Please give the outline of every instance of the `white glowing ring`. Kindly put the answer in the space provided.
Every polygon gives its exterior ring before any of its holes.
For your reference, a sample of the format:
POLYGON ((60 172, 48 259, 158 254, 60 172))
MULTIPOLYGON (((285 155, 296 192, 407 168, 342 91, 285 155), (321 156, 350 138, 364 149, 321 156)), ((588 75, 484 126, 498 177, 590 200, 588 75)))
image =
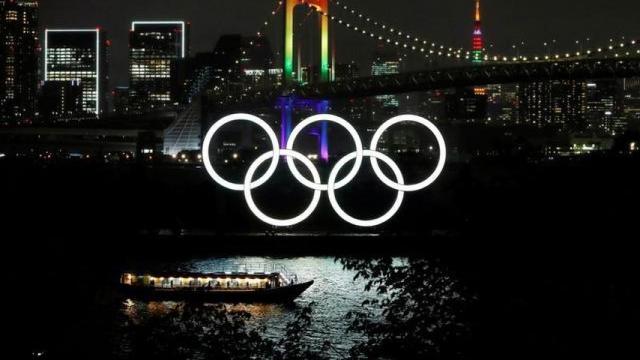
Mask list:
MULTIPOLYGON (((245 177, 244 184, 244 195, 249 208, 253 213, 257 217, 264 222, 271 225, 281 227, 293 226, 305 220, 315 211, 320 199, 321 190, 314 190, 314 194, 310 204, 304 212, 294 218, 283 220, 273 218, 266 215, 257 207, 252 197, 250 183, 255 172, 260 165, 271 157, 275 158, 274 152, 270 151, 257 158, 250 166, 245 177)), ((313 164, 308 158, 297 152, 284 149, 280 151, 279 155, 287 156, 287 158, 294 158, 301 161, 310 171, 315 182, 318 184, 320 183, 320 176, 317 170, 313 164)))
MULTIPOLYGON (((396 200, 389 211, 380 217, 372 220, 363 220, 352 217, 343 210, 338 203, 335 194, 335 181, 339 171, 348 162, 357 157, 357 153, 353 152, 342 158, 335 166, 330 173, 328 181, 328 196, 332 207, 337 214, 345 221, 354 225, 362 227, 373 227, 384 223, 391 219, 398 211, 402 203, 404 196, 404 192, 399 190, 396 200)), ((397 179, 398 183, 402 185, 404 182, 402 174, 399 168, 394 161, 384 154, 376 151, 368 150, 363 150, 363 156, 379 159, 386 163, 392 170, 397 179)))
MULTIPOLYGON (((336 123, 346 129, 354 140, 356 151, 355 149, 356 158, 353 169, 341 180, 334 185, 336 190, 346 185, 354 179, 358 172, 362 163, 363 155, 363 147, 362 142, 355 128, 348 122, 342 118, 334 115, 326 114, 319 114, 310 117, 299 123, 291 132, 287 144, 287 149, 292 151, 296 138, 303 129, 313 123, 321 121, 328 121, 336 123)), ((290 171, 297 180, 305 186, 314 190, 328 191, 328 184, 323 184, 313 183, 301 175, 291 157, 287 157, 287 161, 290 171)))
POLYGON ((375 173, 384 184, 395 190, 409 192, 421 190, 432 184, 440 175, 444 168, 446 160, 446 147, 444 139, 441 133, 435 125, 427 119, 414 115, 400 115, 389 120, 382 124, 372 138, 370 150, 376 152, 379 140, 384 132, 390 127, 401 122, 416 122, 428 128, 435 135, 439 148, 439 159, 435 170, 430 176, 420 183, 410 185, 406 185, 394 182, 385 175, 381 170, 377 161, 376 157, 371 157, 371 164, 375 173))
POLYGON ((211 163, 209 152, 210 144, 217 131, 223 126, 234 121, 249 121, 261 127, 267 134, 273 146, 273 158, 271 163, 265 174, 256 181, 249 184, 251 189, 255 188, 265 183, 275 172, 278 164, 280 153, 279 143, 276 134, 266 122, 258 117, 248 114, 239 113, 224 117, 216 122, 209 130, 204 138, 202 154, 203 156, 203 162, 208 173, 213 178, 215 182, 228 189, 236 191, 241 191, 245 190, 245 185, 230 182, 222 178, 214 169, 211 163))

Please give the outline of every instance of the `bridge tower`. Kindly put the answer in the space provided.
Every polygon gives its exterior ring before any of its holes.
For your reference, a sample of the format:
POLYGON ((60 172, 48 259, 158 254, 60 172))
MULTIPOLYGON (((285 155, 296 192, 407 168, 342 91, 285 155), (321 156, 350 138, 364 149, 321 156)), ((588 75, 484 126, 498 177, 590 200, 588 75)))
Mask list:
POLYGON ((472 41, 472 63, 478 64, 483 62, 483 56, 484 42, 482 29, 481 14, 480 0, 476 0, 475 20, 474 25, 474 29, 472 41))
POLYGON ((329 36, 329 0, 285 0, 285 14, 284 19, 285 23, 284 40, 284 58, 283 67, 285 84, 289 85, 293 81, 294 59, 294 9, 299 5, 306 4, 315 8, 321 15, 321 40, 320 81, 325 82, 330 81, 330 69, 329 36))

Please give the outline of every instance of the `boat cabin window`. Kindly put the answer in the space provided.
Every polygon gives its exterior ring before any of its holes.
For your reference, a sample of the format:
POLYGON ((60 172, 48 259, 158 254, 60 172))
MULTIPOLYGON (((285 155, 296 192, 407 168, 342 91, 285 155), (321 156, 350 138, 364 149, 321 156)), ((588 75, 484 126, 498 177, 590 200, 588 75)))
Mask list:
POLYGON ((250 274, 243 274, 236 276, 225 274, 198 277, 192 276, 166 276, 138 275, 130 273, 124 273, 121 278, 121 283, 127 285, 145 287, 151 287, 159 289, 180 289, 221 290, 227 289, 234 290, 268 288, 275 288, 288 285, 292 282, 279 273, 254 275, 250 274))

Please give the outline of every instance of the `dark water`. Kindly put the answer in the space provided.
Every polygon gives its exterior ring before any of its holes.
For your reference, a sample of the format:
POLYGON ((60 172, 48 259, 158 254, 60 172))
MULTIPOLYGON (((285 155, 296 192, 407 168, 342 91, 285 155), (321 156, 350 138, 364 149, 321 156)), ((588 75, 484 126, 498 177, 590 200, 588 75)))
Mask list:
MULTIPOLYGON (((637 228, 640 199, 640 158, 613 155, 552 162, 479 158, 468 163, 447 165, 448 173, 427 193, 410 195, 399 214, 379 238, 349 239, 337 236, 292 238, 284 235, 247 238, 225 237, 224 233, 264 231, 264 227, 247 211, 240 194, 217 193, 204 174, 186 169, 163 168, 50 165, 0 164, 2 199, 0 218, 6 293, 9 341, 22 350, 44 349, 52 358, 69 359, 113 358, 103 352, 117 344, 120 328, 110 329, 115 317, 110 311, 114 305, 119 315, 138 316, 176 304, 112 303, 107 290, 125 267, 122 262, 140 267, 149 262, 172 269, 205 271, 221 262, 261 261, 283 263, 304 278, 313 278, 317 282, 295 302, 300 305, 316 301, 313 338, 329 337, 342 348, 348 347, 354 335, 344 335, 344 315, 368 294, 331 257, 287 258, 204 258, 175 262, 180 257, 192 258, 201 254, 282 254, 367 256, 369 251, 392 255, 437 258, 469 287, 477 299, 470 311, 469 358, 539 359, 553 357, 576 358, 638 358, 640 287, 637 280, 640 267, 637 257, 637 228), (204 238, 139 237, 139 229, 213 229, 204 238), (418 234, 403 243, 393 234, 403 231, 418 234), (433 237, 433 233, 450 234, 445 238, 433 237), (205 212, 202 204, 213 204, 205 212)), ((269 336, 276 336, 296 308, 247 305, 256 322, 268 323, 269 336)), ((321 230, 332 234, 353 231, 327 211, 327 226, 302 227, 297 232, 321 230)), ((316 215, 321 226, 325 214, 320 208, 316 215)))
MULTIPOLYGON (((354 280, 355 272, 343 269, 342 264, 329 257, 270 258, 266 257, 231 257, 229 258, 212 258, 193 260, 177 263, 166 263, 161 266, 165 270, 204 272, 212 272, 230 265, 243 264, 276 264, 283 265, 291 272, 296 273, 300 281, 314 280, 314 284, 297 299, 294 304, 285 305, 271 304, 246 304, 234 305, 231 309, 247 311, 252 315, 251 325, 265 325, 267 338, 277 339, 282 336, 286 323, 292 319, 297 308, 314 302, 313 322, 308 338, 311 344, 319 344, 328 339, 339 351, 346 351, 358 338, 358 334, 346 333, 348 322, 345 318, 349 311, 357 309, 364 300, 376 297, 375 293, 364 291, 364 280, 354 280)), ((138 321, 144 321, 145 317, 151 313, 162 313, 180 304, 173 302, 143 302, 126 300, 123 305, 123 311, 128 317, 138 321)))

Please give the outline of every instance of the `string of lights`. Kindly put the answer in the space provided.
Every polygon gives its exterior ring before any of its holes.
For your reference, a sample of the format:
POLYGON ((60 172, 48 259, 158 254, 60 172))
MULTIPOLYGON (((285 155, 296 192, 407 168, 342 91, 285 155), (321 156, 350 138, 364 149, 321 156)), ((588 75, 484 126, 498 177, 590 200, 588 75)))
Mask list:
MULTIPOLYGON (((397 28, 378 21, 347 5, 342 0, 328 0, 340 9, 346 11, 347 15, 354 17, 355 22, 346 20, 338 15, 321 11, 321 15, 327 17, 331 22, 360 35, 379 41, 384 44, 420 55, 427 59, 436 56, 459 60, 471 60, 471 52, 462 48, 454 48, 428 41, 418 36, 413 36, 397 28), (377 30, 370 30, 364 27, 373 26, 377 30)), ((625 41, 623 37, 621 41, 616 41, 611 37, 608 45, 572 52, 525 55, 519 55, 491 54, 484 48, 483 62, 524 62, 531 61, 568 60, 577 58, 596 56, 600 54, 614 52, 613 57, 619 57, 640 54, 640 49, 630 49, 638 46, 639 42, 635 40, 625 41)), ((271 14, 271 18, 277 17, 283 8, 284 0, 278 0, 271 14)), ((258 36, 263 36, 266 29, 273 22, 268 19, 262 23, 260 30, 256 32, 258 36)), ((309 11, 303 22, 313 13, 317 11, 314 7, 309 6, 309 11)), ((552 42, 544 42, 549 45, 552 42)))
MULTIPOLYGON (((462 50, 445 49, 443 46, 440 48, 429 48, 426 46, 421 46, 413 44, 408 44, 394 37, 390 37, 380 34, 375 33, 343 19, 336 15, 330 15, 322 11, 321 15, 327 17, 330 21, 354 32, 365 36, 399 48, 412 51, 416 53, 423 53, 426 59, 433 55, 462 58, 462 50)), ((312 7, 311 6, 312 11, 317 11, 312 7)), ((469 56, 468 52, 466 52, 466 56, 469 56)))
POLYGON ((503 62, 536 61, 544 61, 565 59, 577 59, 585 57, 590 57, 597 56, 601 54, 606 54, 610 55, 612 52, 614 57, 628 56, 640 54, 640 49, 633 49, 638 47, 639 42, 635 40, 616 42, 615 44, 613 39, 610 39, 610 44, 606 46, 595 47, 585 50, 573 52, 569 52, 540 55, 521 55, 513 56, 485 55, 484 58, 487 61, 503 62))
MULTIPOLYGON (((462 48, 448 47, 444 45, 429 41, 420 37, 411 35, 397 28, 378 21, 357 10, 350 7, 339 0, 328 0, 339 8, 347 12, 347 14, 355 17, 355 20, 367 26, 377 27, 377 31, 370 31, 362 30, 371 37, 386 43, 419 53, 423 53, 427 58, 435 55, 447 57, 464 58, 469 59, 470 52, 462 48)), ((353 25, 349 22, 342 19, 335 15, 331 15, 330 19, 348 28, 355 29, 357 32, 362 26, 353 25)))
POLYGON ((273 23, 274 22, 269 20, 275 17, 279 14, 283 7, 284 1, 282 0, 278 0, 275 5, 274 10, 272 10, 270 14, 270 18, 269 18, 262 23, 259 29, 256 34, 260 37, 264 35, 267 29, 267 27, 273 23))
MULTIPOLYGON (((329 15, 330 20, 346 28, 394 46, 424 54, 426 58, 437 55, 443 57, 470 60, 470 52, 461 48, 454 48, 428 41, 416 36, 410 35, 398 29, 375 20, 338 0, 329 0, 334 4, 362 23, 370 24, 382 30, 384 34, 378 34, 372 31, 368 31, 335 15, 329 15)), ((602 46, 580 51, 540 55, 519 55, 513 56, 487 53, 487 49, 483 48, 483 61, 488 62, 503 62, 536 61, 579 58, 614 51, 614 57, 627 56, 634 54, 640 54, 640 49, 633 51, 619 51, 623 49, 639 45, 637 40, 626 41, 622 39, 619 43, 610 38, 610 45, 602 46)), ((328 16, 325 12, 323 16, 328 16)))

